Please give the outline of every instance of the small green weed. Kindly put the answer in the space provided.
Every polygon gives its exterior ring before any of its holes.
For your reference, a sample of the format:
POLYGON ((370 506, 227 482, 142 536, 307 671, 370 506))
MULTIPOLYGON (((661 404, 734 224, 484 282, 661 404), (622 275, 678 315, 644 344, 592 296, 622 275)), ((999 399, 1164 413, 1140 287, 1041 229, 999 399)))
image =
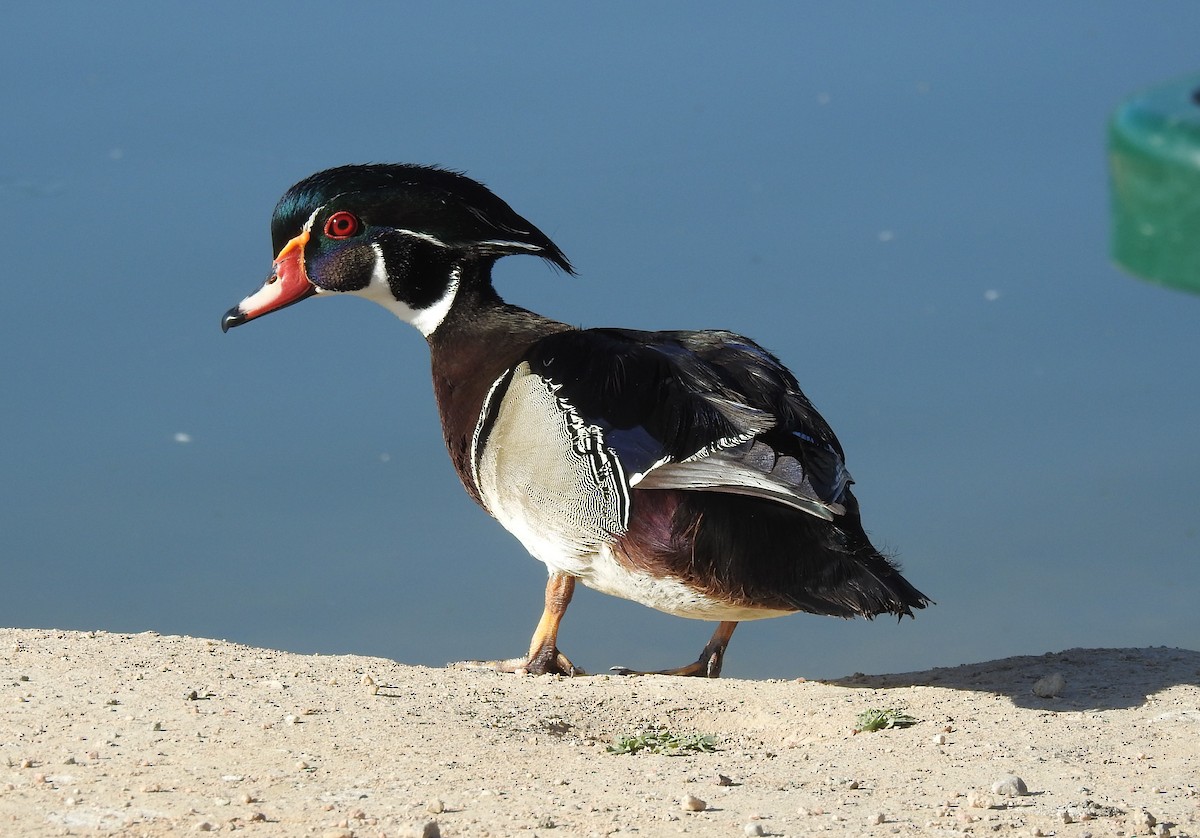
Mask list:
POLYGON ((884 729, 908 727, 917 724, 919 720, 896 709, 871 709, 859 714, 857 718, 854 733, 865 731, 876 731, 884 729))
POLYGON ((662 729, 659 730, 643 731, 631 736, 627 735, 618 737, 613 744, 607 747, 607 752, 614 754, 635 754, 642 750, 658 754, 678 755, 687 751, 704 752, 712 752, 716 749, 717 739, 711 735, 682 735, 662 729))

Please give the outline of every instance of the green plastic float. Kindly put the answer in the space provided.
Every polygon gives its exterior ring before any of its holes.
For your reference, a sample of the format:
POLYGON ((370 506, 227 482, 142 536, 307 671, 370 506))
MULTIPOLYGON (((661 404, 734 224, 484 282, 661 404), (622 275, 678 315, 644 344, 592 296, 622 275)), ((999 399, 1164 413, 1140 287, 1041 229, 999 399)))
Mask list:
POLYGON ((1121 267, 1140 277, 1161 284, 1200 293, 1200 74, 1132 96, 1118 107, 1110 124, 1108 137, 1113 199, 1112 256, 1121 267))

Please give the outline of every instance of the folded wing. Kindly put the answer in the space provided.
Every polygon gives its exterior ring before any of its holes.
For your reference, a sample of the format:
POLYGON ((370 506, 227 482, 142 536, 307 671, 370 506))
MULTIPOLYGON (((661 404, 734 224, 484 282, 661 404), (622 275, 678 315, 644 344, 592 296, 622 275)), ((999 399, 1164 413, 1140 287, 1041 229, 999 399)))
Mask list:
POLYGON ((778 360, 751 340, 728 332, 640 332, 631 330, 597 329, 559 333, 538 342, 527 361, 529 371, 553 385, 561 408, 594 430, 606 454, 617 461, 628 487, 723 492, 764 498, 828 520, 845 513, 841 500, 851 480, 845 468, 841 447, 829 426, 802 393, 794 377, 778 360))

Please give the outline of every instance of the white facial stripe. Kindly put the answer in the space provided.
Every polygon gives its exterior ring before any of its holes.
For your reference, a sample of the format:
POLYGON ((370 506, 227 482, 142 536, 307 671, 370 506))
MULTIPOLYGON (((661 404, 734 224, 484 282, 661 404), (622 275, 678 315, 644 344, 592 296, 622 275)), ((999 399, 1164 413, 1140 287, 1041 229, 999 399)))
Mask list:
POLYGON ((324 204, 313 211, 304 224, 302 228, 303 231, 311 233, 311 230, 316 217, 324 208, 324 204))
POLYGON ((482 245, 488 245, 505 249, 517 249, 532 252, 541 252, 544 248, 539 246, 520 242, 495 240, 479 242, 482 245))
POLYGON ((439 239, 431 235, 401 228, 394 228, 396 232, 419 239, 446 249, 448 245, 439 239))
MULTIPOLYGON (((453 304, 459 285, 459 271, 456 267, 451 273, 450 280, 442 297, 425 309, 414 309, 394 297, 389 283, 383 251, 378 243, 372 243, 371 247, 376 256, 371 279, 367 287, 354 293, 379 304, 403 320, 415 326, 427 338, 442 322, 453 304)), ((443 245, 435 240, 435 244, 443 245)))

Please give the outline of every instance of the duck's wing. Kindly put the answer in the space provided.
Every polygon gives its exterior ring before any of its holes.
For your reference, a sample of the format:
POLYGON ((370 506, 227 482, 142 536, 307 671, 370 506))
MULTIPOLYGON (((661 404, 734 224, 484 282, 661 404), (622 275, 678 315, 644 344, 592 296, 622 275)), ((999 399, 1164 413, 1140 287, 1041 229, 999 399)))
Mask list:
POLYGON ((536 343, 526 360, 495 386, 479 422, 484 436, 488 419, 514 378, 534 375, 553 396, 553 408, 575 451, 585 452, 590 469, 615 489, 675 489, 746 494, 787 505, 829 521, 846 511, 841 501, 850 481, 836 436, 800 390, 793 375, 773 356, 749 339, 727 332, 642 332, 630 330, 597 329, 557 333, 536 343))

